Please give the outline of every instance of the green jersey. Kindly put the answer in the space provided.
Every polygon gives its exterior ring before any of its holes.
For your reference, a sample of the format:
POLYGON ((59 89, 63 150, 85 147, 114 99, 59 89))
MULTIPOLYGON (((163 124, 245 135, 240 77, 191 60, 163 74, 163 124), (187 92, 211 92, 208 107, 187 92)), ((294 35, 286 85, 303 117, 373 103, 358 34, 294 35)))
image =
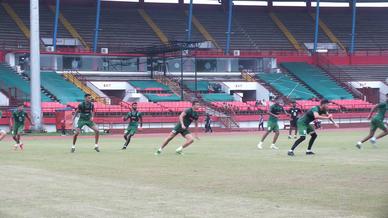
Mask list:
MULTIPOLYGON (((189 108, 184 111, 186 114, 183 118, 183 122, 186 128, 188 128, 193 121, 196 120, 194 121, 198 120, 199 116, 198 113, 191 108, 189 108)), ((177 125, 180 125, 180 121, 179 124, 177 125)))
MULTIPOLYGON (((273 104, 270 108, 270 112, 273 114, 278 115, 283 112, 284 112, 284 110, 282 106, 278 104, 273 104)), ((272 115, 270 115, 269 118, 269 122, 270 122, 274 123, 278 121, 278 118, 272 115)))
POLYGON ((93 103, 89 102, 91 103, 85 102, 83 102, 78 106, 78 110, 80 114, 80 119, 83 120, 90 120, 94 111, 94 107, 93 103))
POLYGON ((13 111, 12 115, 13 119, 15 125, 24 125, 25 119, 27 115, 27 114, 24 109, 20 111, 18 110, 13 111))
POLYGON ((0 118, 2 118, 2 111, 0 111, 0 118))
POLYGON ((130 121, 129 125, 134 126, 138 126, 138 124, 139 120, 143 117, 142 116, 141 112, 137 111, 132 111, 128 113, 125 117, 125 119, 130 119, 130 121))
POLYGON ((386 103, 381 103, 377 105, 377 110, 378 108, 377 114, 372 118, 375 120, 383 121, 385 117, 385 114, 388 109, 388 104, 386 103))
POLYGON ((308 110, 300 119, 299 117, 299 122, 301 122, 305 124, 305 125, 309 125, 311 122, 315 120, 314 112, 316 112, 320 115, 325 114, 327 114, 327 111, 320 108, 320 106, 316 106, 308 110))

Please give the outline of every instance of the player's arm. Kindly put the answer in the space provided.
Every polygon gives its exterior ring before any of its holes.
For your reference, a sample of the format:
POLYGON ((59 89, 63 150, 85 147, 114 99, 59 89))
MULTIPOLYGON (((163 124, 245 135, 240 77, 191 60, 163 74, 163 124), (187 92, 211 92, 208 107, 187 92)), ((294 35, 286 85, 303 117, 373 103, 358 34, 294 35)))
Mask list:
POLYGON ((317 119, 326 119, 330 120, 338 129, 339 125, 334 121, 332 114, 325 113, 327 114, 323 115, 319 115, 319 113, 318 112, 314 112, 314 118, 317 119))
POLYGON ((91 121, 93 121, 95 116, 95 112, 94 105, 92 107, 91 117, 91 121))
POLYGON ((128 114, 127 114, 123 116, 123 121, 127 121, 129 118, 128 114))
POLYGON ((182 129, 186 129, 187 128, 184 124, 184 121, 183 120, 186 115, 186 111, 184 111, 180 114, 179 119, 182 129))
POLYGON ((81 109, 77 108, 72 118, 73 124, 75 120, 75 119, 78 115, 80 111, 80 110, 81 109))
POLYGON ((378 104, 374 106, 371 110, 367 118, 367 119, 371 119, 372 116, 374 112, 375 112, 379 105, 378 104))

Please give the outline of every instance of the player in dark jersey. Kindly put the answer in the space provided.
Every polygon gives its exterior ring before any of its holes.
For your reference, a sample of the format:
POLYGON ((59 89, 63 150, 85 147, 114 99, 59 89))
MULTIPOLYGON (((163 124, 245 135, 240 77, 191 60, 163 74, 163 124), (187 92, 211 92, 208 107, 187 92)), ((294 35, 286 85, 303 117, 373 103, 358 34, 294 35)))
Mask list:
MULTIPOLYGON (((176 153, 178 154, 182 154, 183 149, 187 147, 194 142, 194 138, 191 133, 188 129, 191 123, 194 121, 196 131, 198 127, 198 120, 199 116, 197 112, 200 106, 198 101, 193 101, 192 103, 192 107, 189 108, 182 112, 179 117, 179 121, 168 136, 160 147, 155 153, 155 155, 158 155, 162 153, 164 147, 168 145, 168 144, 176 135, 181 134, 186 140, 186 141, 183 145, 176 149, 176 153)), ((195 138, 199 139, 196 132, 195 133, 195 138)))
POLYGON ((125 150, 130 142, 131 138, 132 137, 137 133, 138 129, 141 130, 142 128, 143 122, 142 117, 142 113, 137 110, 137 103, 135 102, 133 103, 132 104, 132 108, 130 112, 125 116, 124 116, 123 120, 125 121, 129 119, 130 121, 124 135, 125 143, 122 149, 123 150, 125 150), (139 121, 140 123, 140 129, 139 126, 139 121))
POLYGON ((271 132, 275 132, 272 143, 270 147, 272 149, 277 150, 279 149, 276 145, 277 140, 280 133, 279 132, 279 128, 278 121, 280 112, 281 113, 288 113, 286 112, 285 112, 283 107, 280 105, 281 99, 277 97, 274 104, 272 105, 267 113, 269 114, 269 119, 267 123, 267 130, 262 137, 261 141, 257 144, 257 148, 259 149, 263 149, 263 143, 266 138, 271 132))
POLYGON ((73 139, 73 143, 71 147, 71 153, 75 153, 75 146, 77 139, 77 138, 80 133, 83 126, 87 126, 95 132, 95 143, 94 150, 98 152, 100 152, 99 145, 98 147, 99 137, 99 131, 97 127, 93 121, 94 113, 94 106, 92 102, 91 103, 92 99, 90 94, 85 94, 85 98, 84 102, 80 103, 76 110, 76 111, 73 118, 73 123, 78 114, 80 114, 80 115, 75 132, 73 139))
POLYGON ((291 118, 290 123, 289 135, 288 138, 291 139, 292 135, 292 131, 294 128, 294 137, 296 140, 297 136, 297 121, 299 117, 299 114, 303 111, 300 108, 296 107, 296 102, 294 101, 292 102, 292 106, 289 110, 288 113, 289 113, 291 118))
POLYGON ((372 109, 367 119, 371 119, 370 126, 370 131, 368 136, 366 136, 363 140, 359 141, 356 145, 357 148, 361 149, 363 143, 370 139, 371 144, 375 144, 377 139, 379 139, 387 135, 388 135, 388 129, 384 122, 386 112, 388 109, 388 94, 386 94, 387 99, 386 102, 378 104, 372 108, 372 109), (374 137, 375 133, 377 129, 381 129, 383 132, 379 135, 376 137, 374 137), (377 114, 372 118, 373 113, 377 110, 377 114))
POLYGON ((24 109, 24 105, 23 104, 19 104, 17 108, 12 114, 13 125, 12 132, 13 138, 16 143, 14 146, 15 147, 15 151, 19 146, 22 151, 23 149, 23 144, 21 141, 21 135, 19 135, 23 132, 25 123, 25 119, 26 119, 32 124, 30 125, 34 125, 31 120, 27 113, 24 109))
POLYGON ((334 121, 332 115, 327 112, 329 103, 331 103, 327 100, 325 99, 321 101, 319 106, 316 106, 307 111, 303 116, 299 118, 297 122, 297 126, 299 131, 300 139, 296 140, 292 147, 288 152, 289 157, 290 156, 294 156, 294 151, 299 144, 303 142, 306 138, 306 135, 309 134, 311 135, 307 151, 306 150, 306 155, 314 155, 315 153, 311 150, 314 142, 318 135, 316 133, 314 128, 310 123, 314 121, 316 119, 328 119, 338 128, 338 124, 334 121))

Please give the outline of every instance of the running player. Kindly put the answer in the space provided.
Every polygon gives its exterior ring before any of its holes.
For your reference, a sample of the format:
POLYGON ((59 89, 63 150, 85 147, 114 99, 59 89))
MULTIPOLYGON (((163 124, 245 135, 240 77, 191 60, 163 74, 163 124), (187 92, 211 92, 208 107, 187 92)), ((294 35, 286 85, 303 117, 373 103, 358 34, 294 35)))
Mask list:
POLYGON ((125 116, 123 118, 124 121, 130 119, 130 121, 124 135, 125 143, 123 147, 122 146, 122 150, 125 150, 130 142, 132 136, 134 136, 137 132, 139 124, 139 120, 140 122, 140 126, 139 130, 141 130, 143 125, 142 114, 137 109, 137 103, 135 102, 133 103, 132 104, 132 108, 130 112, 125 116))
POLYGON ((262 137, 261 141, 257 144, 257 148, 259 149, 263 149, 262 145, 267 136, 272 132, 276 133, 275 134, 272 143, 270 147, 272 149, 278 150, 279 149, 276 145, 276 142, 278 138, 279 134, 279 127, 278 122, 279 114, 282 113, 288 113, 286 112, 285 112, 283 107, 280 104, 281 100, 280 97, 277 97, 274 104, 272 105, 267 113, 270 115, 267 124, 267 130, 263 136, 262 137))
POLYGON ((192 107, 187 109, 181 113, 179 117, 179 121, 160 147, 155 153, 155 155, 157 155, 161 154, 164 147, 168 145, 168 144, 176 135, 181 134, 186 140, 186 141, 183 145, 176 149, 176 153, 178 154, 182 154, 183 149, 187 147, 194 142, 194 140, 193 136, 189 130, 188 129, 191 123, 194 121, 195 125, 195 138, 199 139, 196 132, 198 127, 198 120, 199 116, 197 112, 200 106, 198 101, 193 101, 192 103, 192 107))
POLYGON ((12 115, 13 125, 12 132, 13 138, 16 143, 14 146, 16 151, 19 146, 22 151, 24 149, 23 144, 21 141, 21 136, 20 134, 24 131, 25 119, 26 119, 33 125, 30 118, 27 113, 24 109, 24 105, 23 104, 19 104, 16 110, 13 111, 12 115))
POLYGON ((90 94, 85 94, 85 98, 84 102, 80 103, 76 110, 76 111, 73 118, 73 123, 78 114, 80 114, 80 116, 77 125, 76 131, 73 138, 73 144, 71 147, 71 153, 75 153, 75 147, 78 135, 80 134, 82 127, 86 125, 87 126, 92 129, 95 133, 95 145, 94 150, 98 152, 100 152, 98 144, 99 138, 99 131, 94 122, 93 123, 94 110, 94 106, 92 102, 91 103, 92 99, 90 94))
MULTIPOLYGON (((6 132, 5 131, 0 129, 0 141, 6 136, 6 132)), ((0 111, 0 120, 2 117, 2 111, 0 111)))
POLYGON ((309 123, 313 122, 316 119, 328 119, 338 128, 338 124, 334 121, 332 115, 327 112, 328 106, 331 103, 327 100, 325 99, 321 101, 319 106, 316 106, 307 111, 302 117, 298 119, 297 124, 297 126, 299 131, 300 139, 296 140, 292 147, 288 152, 289 157, 290 156, 294 156, 294 151, 299 144, 302 143, 306 138, 306 134, 310 134, 311 137, 309 143, 308 148, 306 152, 306 155, 314 155, 315 153, 311 150, 315 140, 318 136, 315 131, 314 127, 309 123))
POLYGON ((372 108, 370 113, 368 117, 368 119, 372 119, 370 123, 370 130, 369 135, 364 138, 363 140, 358 142, 356 146, 357 148, 361 149, 363 143, 370 139, 371 144, 375 144, 377 139, 379 139, 387 135, 388 135, 388 131, 387 127, 384 123, 385 114, 388 109, 388 94, 386 94, 387 99, 385 103, 381 103, 376 105, 372 108), (381 134, 376 137, 374 137, 375 133, 377 129, 380 129, 384 131, 381 134), (373 113, 377 110, 377 114, 372 118, 373 113))
POLYGON ((292 106, 289 110, 288 113, 289 113, 291 117, 290 124, 289 134, 288 138, 291 139, 292 137, 292 131, 294 128, 294 137, 296 140, 297 136, 297 121, 299 117, 299 114, 302 112, 300 108, 296 107, 296 102, 294 101, 292 102, 292 106))

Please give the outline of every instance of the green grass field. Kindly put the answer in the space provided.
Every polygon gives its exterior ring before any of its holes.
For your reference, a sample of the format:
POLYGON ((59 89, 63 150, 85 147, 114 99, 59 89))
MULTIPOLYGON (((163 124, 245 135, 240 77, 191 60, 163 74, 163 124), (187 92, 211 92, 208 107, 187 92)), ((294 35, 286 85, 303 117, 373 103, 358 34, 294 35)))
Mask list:
POLYGON ((266 142, 264 151, 255 149, 260 133, 235 133, 228 135, 222 134, 202 136, 201 140, 196 142, 180 157, 173 152, 183 140, 180 138, 172 142, 161 156, 155 156, 154 152, 163 137, 142 135, 136 136, 126 151, 119 150, 123 142, 121 137, 103 136, 100 144, 101 154, 92 150, 93 138, 82 138, 79 142, 76 153, 69 153, 71 140, 69 137, 46 138, 42 136, 24 139, 25 152, 13 151, 9 136, 0 143, 0 217, 175 217, 345 217, 388 217, 388 137, 378 142, 378 148, 374 148, 367 142, 364 150, 357 150, 354 145, 357 140, 366 134, 366 130, 344 130, 340 132, 320 132, 315 147, 316 156, 305 156, 306 143, 297 149, 295 157, 288 157, 286 153, 293 141, 287 139, 285 134, 281 135, 278 145, 281 149, 277 151, 269 150, 270 140, 266 142))

